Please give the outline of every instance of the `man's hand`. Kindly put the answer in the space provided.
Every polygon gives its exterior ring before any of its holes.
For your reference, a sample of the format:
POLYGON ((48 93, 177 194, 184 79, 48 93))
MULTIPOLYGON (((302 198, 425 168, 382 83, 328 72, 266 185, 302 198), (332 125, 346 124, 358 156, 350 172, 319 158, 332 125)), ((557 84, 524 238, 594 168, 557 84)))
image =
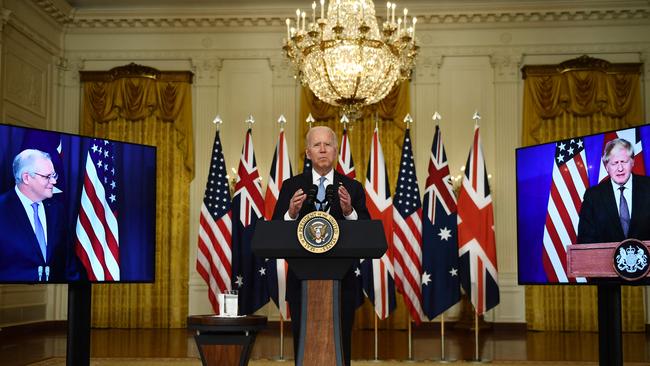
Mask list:
POLYGON ((303 204, 306 198, 306 195, 301 188, 295 192, 290 201, 288 212, 289 216, 294 220, 297 218, 303 204))
POLYGON ((344 216, 349 216, 353 211, 351 200, 351 197, 349 193, 345 188, 345 187, 341 185, 338 189, 338 193, 340 202, 341 209, 344 216))

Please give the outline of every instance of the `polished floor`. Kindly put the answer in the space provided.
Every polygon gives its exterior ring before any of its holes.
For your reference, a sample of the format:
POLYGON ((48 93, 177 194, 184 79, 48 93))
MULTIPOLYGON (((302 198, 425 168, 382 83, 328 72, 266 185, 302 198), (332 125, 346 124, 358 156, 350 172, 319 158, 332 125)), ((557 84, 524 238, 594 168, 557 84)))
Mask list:
MULTIPOLYGON (((488 329, 479 334, 479 358, 493 360, 546 361, 597 361, 598 357, 598 333, 560 332, 528 332, 519 327, 488 329)), ((182 329, 93 329, 91 335, 91 357, 199 357, 192 333, 182 329)), ((5 329, 0 331, 0 366, 23 365, 52 357, 64 357, 66 350, 66 331, 61 325, 41 327, 36 326, 17 329, 5 329)), ((430 328, 413 329, 411 353, 409 355, 409 339, 407 330, 379 331, 377 335, 377 360, 435 360, 441 358, 441 340, 439 328, 430 328)), ((264 331, 259 334, 252 355, 252 359, 293 359, 292 341, 289 333, 284 339, 283 356, 280 349, 279 324, 273 323, 264 331)), ((445 335, 445 358, 463 360, 474 359, 476 350, 473 331, 449 329, 445 335)), ((650 364, 650 333, 626 333, 623 337, 625 362, 638 362, 650 364)), ((353 336, 353 360, 375 360, 374 330, 355 330, 353 336)), ((289 332, 289 325, 285 324, 285 332, 289 332)))

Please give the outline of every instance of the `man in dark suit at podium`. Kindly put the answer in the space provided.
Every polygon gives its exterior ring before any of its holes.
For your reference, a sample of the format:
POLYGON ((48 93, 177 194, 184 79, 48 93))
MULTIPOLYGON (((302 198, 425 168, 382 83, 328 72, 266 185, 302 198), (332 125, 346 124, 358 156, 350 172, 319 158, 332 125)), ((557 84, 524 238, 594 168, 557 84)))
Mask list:
POLYGON ((76 274, 72 251, 64 242, 64 212, 63 205, 51 199, 53 195, 53 189, 58 177, 48 153, 34 149, 27 149, 18 154, 13 161, 15 187, 0 196, 0 268, 0 281, 17 282, 63 282, 72 278, 76 274))
MULTIPOLYGON (((366 207, 364 190, 360 183, 339 173, 334 170, 334 163, 337 157, 337 137, 333 130, 324 126, 310 128, 307 134, 306 141, 306 156, 311 159, 313 168, 291 178, 284 182, 273 215, 273 220, 299 220, 307 214, 316 210, 325 210, 338 220, 369 220, 370 216, 366 207), (310 189, 317 191, 314 204, 305 204, 310 189), (331 184, 335 189, 335 197, 331 192, 329 200, 326 192, 331 184), (319 188, 314 189, 314 185, 319 188)), ((341 282, 341 319, 343 351, 345 364, 350 366, 351 350, 351 334, 354 317, 357 289, 357 284, 352 267, 341 282)), ((298 354, 298 342, 300 331, 301 287, 300 282, 290 268, 287 280, 287 295, 290 306, 294 344, 294 355, 298 354)))
POLYGON ((646 240, 650 239, 650 177, 635 175, 631 173, 634 165, 634 150, 630 142, 624 139, 619 138, 610 141, 605 146, 602 159, 610 178, 586 190, 581 208, 578 229, 577 243, 592 243, 619 242, 627 238, 646 240))

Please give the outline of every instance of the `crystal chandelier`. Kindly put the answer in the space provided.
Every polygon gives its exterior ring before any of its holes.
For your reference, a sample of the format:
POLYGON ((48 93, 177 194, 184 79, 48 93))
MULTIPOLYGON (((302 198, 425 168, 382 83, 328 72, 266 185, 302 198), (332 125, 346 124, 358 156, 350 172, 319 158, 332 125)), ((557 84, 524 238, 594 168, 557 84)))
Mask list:
POLYGON ((325 0, 320 0, 320 15, 318 19, 316 1, 312 5, 311 22, 307 23, 306 13, 297 9, 295 21, 287 18, 287 38, 283 48, 297 70, 301 83, 308 86, 320 100, 332 105, 343 107, 344 111, 354 111, 363 106, 373 104, 381 100, 398 84, 410 76, 418 48, 415 41, 415 26, 418 18, 407 18, 408 10, 403 9, 403 17, 395 17, 396 3, 387 2, 386 17, 380 32, 377 23, 374 5, 371 0, 330 0, 325 18, 325 0))

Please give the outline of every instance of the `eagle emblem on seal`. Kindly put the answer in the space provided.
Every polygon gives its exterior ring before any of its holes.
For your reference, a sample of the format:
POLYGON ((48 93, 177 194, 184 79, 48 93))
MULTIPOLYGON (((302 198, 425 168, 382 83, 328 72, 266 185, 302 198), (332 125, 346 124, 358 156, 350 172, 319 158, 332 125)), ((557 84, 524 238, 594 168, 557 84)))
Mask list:
POLYGON ((308 229, 316 243, 319 244, 323 242, 324 238, 328 237, 329 233, 329 226, 328 226, 321 222, 314 222, 308 226, 308 229))

